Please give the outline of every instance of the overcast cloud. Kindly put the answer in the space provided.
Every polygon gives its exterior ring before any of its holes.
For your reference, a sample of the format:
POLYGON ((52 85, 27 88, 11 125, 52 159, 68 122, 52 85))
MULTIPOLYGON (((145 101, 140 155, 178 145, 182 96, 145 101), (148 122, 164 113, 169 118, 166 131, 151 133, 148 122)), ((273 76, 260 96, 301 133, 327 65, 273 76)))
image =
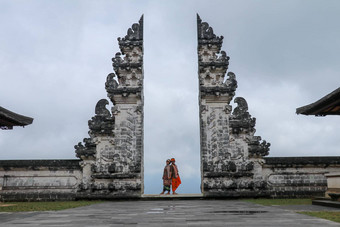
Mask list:
POLYGON ((250 114, 257 119, 256 134, 271 143, 270 156, 339 156, 340 141, 339 136, 340 116, 315 117, 294 114, 296 108, 313 102, 339 87, 340 57, 340 2, 335 0, 321 1, 271 1, 196 1, 35 1, 0 0, 0 75, 1 79, 0 106, 21 114, 35 118, 33 124, 26 127, 0 131, 0 159, 75 159, 73 146, 87 136, 88 128, 87 122, 94 114, 94 109, 98 100, 107 97, 104 86, 107 74, 113 72, 111 59, 119 50, 117 38, 125 36, 128 28, 144 14, 145 138, 144 142, 145 180, 145 193, 158 193, 161 189, 161 177, 165 160, 170 157, 176 157, 183 183, 178 193, 199 192, 200 177, 197 54, 196 13, 213 27, 215 34, 224 36, 223 50, 230 56, 229 70, 235 73, 238 81, 236 96, 242 96, 247 100, 250 114))

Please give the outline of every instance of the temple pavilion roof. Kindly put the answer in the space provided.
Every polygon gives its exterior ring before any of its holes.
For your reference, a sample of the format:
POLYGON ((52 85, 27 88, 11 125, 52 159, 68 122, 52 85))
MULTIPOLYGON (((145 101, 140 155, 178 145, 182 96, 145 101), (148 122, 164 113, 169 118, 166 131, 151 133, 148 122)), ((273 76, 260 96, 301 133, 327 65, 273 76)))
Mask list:
POLYGON ((0 128, 3 129, 13 129, 13 126, 21 126, 23 127, 27 125, 32 124, 33 120, 33 118, 32 118, 15 113, 4 108, 0 106, 0 128))
POLYGON ((296 111, 297 114, 312 115, 318 116, 335 115, 340 115, 340 87, 335 90, 329 94, 317 101, 308 105, 297 108, 296 111))

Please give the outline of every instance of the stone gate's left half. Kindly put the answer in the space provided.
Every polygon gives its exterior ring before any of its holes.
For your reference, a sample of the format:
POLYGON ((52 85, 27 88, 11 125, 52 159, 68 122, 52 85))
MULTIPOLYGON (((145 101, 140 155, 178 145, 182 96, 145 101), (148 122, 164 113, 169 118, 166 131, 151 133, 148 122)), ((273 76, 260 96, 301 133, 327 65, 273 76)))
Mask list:
POLYGON ((138 23, 133 24, 131 28, 128 29, 127 34, 124 38, 117 38, 121 52, 116 53, 114 58, 112 58, 114 73, 110 73, 107 77, 105 87, 109 98, 113 105, 110 112, 106 107, 110 102, 105 99, 99 100, 95 108, 95 116, 88 122, 89 128, 89 138, 84 138, 83 142, 75 146, 76 154, 81 160, 80 164, 82 169, 82 179, 78 189, 77 198, 111 198, 128 197, 133 198, 140 197, 143 193, 144 189, 143 184, 143 112, 144 108, 143 85, 143 15, 138 23))
POLYGON ((89 136, 75 146, 75 154, 80 159, 64 160, 0 160, 0 201, 29 201, 52 200, 99 199, 139 198, 144 193, 143 178, 143 112, 144 108, 143 85, 143 15, 138 22, 128 29, 126 37, 117 38, 120 50, 112 59, 114 71, 107 76, 105 86, 109 100, 103 99, 99 100, 95 107, 95 115, 88 121, 89 131, 89 136), (111 110, 106 109, 110 102, 112 106, 111 110))

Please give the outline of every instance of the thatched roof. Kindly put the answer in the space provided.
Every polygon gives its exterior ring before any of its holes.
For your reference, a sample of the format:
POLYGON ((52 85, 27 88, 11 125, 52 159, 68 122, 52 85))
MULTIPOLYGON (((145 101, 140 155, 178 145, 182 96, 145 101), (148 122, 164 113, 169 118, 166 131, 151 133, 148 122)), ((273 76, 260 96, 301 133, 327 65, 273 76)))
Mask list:
POLYGON ((16 113, 10 111, 0 106, 0 128, 3 129, 12 129, 14 125, 15 126, 25 126, 31 124, 32 124, 33 120, 34 119, 26 116, 20 115, 16 113))
POLYGON ((296 111, 297 114, 312 115, 318 116, 335 115, 340 115, 340 86, 339 88, 317 101, 311 104, 297 108, 296 111))

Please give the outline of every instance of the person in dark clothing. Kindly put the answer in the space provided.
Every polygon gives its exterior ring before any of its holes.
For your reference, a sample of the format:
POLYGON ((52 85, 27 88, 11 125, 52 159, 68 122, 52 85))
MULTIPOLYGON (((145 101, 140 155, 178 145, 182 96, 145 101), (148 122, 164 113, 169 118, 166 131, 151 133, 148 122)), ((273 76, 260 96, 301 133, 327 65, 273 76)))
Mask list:
POLYGON ((165 166, 162 179, 163 179, 163 191, 159 194, 163 194, 167 191, 169 192, 166 194, 170 194, 170 188, 172 180, 172 175, 171 171, 170 160, 168 160, 170 159, 166 160, 166 166, 165 166))

